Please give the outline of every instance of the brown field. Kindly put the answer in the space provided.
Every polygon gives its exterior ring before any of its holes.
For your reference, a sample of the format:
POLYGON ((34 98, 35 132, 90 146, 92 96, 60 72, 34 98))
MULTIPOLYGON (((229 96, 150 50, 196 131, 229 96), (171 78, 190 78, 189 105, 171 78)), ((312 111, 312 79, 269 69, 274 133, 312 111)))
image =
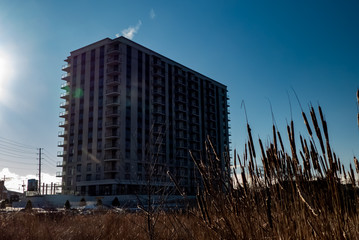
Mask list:
MULTIPOLYGON (((290 151, 286 152, 281 135, 274 125, 272 140, 265 149, 259 138, 259 152, 255 149, 251 134, 251 128, 247 123, 248 137, 244 152, 241 156, 235 152, 231 164, 228 156, 223 166, 208 140, 208 145, 206 162, 193 158, 204 185, 197 196, 196 205, 184 211, 171 212, 151 209, 135 213, 94 212, 90 215, 73 214, 72 212, 44 213, 29 212, 5 213, 1 214, 0 239, 166 239, 359 239, 358 187, 359 162, 354 156, 354 167, 350 164, 348 172, 332 149, 328 137, 327 123, 320 107, 318 107, 320 119, 312 106, 310 112, 311 124, 303 111, 303 118, 308 131, 308 136, 295 136, 293 120, 287 127, 287 135, 290 151)), ((181 187, 177 185, 179 193, 181 187)))

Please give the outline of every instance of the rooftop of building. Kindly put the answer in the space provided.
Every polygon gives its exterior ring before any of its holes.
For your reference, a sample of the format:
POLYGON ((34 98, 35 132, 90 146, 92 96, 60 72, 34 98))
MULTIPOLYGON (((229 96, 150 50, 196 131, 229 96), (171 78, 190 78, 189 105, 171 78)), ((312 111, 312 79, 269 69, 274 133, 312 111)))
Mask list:
POLYGON ((103 42, 111 43, 116 41, 124 43, 131 45, 135 45, 135 46, 143 49, 152 53, 153 54, 158 56, 158 57, 166 59, 168 61, 172 62, 172 63, 190 71, 202 77, 212 81, 217 84, 226 89, 227 89, 227 86, 219 82, 200 73, 171 59, 156 52, 148 48, 129 39, 122 36, 113 39, 109 38, 105 38, 103 39, 87 45, 78 49, 71 51, 71 55, 75 55, 77 53, 75 52, 80 52, 85 49, 94 45, 96 45, 103 42))

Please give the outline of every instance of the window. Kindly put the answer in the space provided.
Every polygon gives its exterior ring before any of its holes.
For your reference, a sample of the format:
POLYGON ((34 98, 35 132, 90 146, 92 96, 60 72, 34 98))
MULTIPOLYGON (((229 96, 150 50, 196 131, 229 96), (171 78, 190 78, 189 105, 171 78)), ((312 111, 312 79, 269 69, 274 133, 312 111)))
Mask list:
POLYGON ((91 171, 92 165, 91 163, 87 163, 86 169, 87 171, 91 171))
POLYGON ((77 164, 76 169, 76 170, 79 174, 81 171, 81 164, 77 164))
POLYGON ((92 175, 91 174, 87 174, 86 177, 86 181, 91 181, 92 175))

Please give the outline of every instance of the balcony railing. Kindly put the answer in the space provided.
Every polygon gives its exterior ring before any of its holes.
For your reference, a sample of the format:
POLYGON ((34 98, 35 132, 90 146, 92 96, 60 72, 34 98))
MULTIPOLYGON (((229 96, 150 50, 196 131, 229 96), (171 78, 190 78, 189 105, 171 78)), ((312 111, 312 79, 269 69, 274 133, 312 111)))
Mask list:
POLYGON ((120 145, 119 144, 107 143, 105 145, 106 150, 107 149, 119 149, 120 147, 120 145))
POLYGON ((61 117, 66 117, 68 115, 68 111, 62 111, 64 112, 60 112, 59 115, 61 117))
POLYGON ((63 92, 65 93, 61 93, 60 97, 62 98, 66 98, 69 97, 69 92, 63 92))
POLYGON ((65 151, 58 151, 57 153, 57 157, 62 157, 68 153, 65 151))
POLYGON ((71 65, 69 62, 68 64, 64 64, 62 67, 63 72, 64 71, 68 70, 71 66, 71 65))
POLYGON ((58 161, 56 165, 56 167, 62 167, 66 165, 66 161, 58 161))
POLYGON ((70 83, 68 82, 66 82, 60 85, 62 86, 60 88, 65 90, 70 87, 70 83))
POLYGON ((119 47, 111 47, 107 49, 107 53, 110 54, 114 54, 122 52, 121 51, 119 47))
POLYGON ((110 65, 111 64, 116 64, 121 62, 121 58, 118 56, 116 57, 108 57, 106 61, 106 63, 110 65))
POLYGON ((105 72, 109 75, 121 74, 119 73, 121 72, 120 69, 107 69, 107 72, 105 72))
POLYGON ((109 105, 107 106, 112 105, 120 105, 120 100, 119 99, 115 100, 111 99, 106 101, 106 105, 109 105))
POLYGON ((67 131, 59 131, 58 134, 59 137, 65 137, 63 136, 67 135, 67 131))
POLYGON ((65 127, 68 123, 68 121, 63 121, 59 122, 59 127, 65 127))
POLYGON ((63 74, 61 78, 64 80, 70 77, 72 75, 70 73, 66 73, 64 74, 63 74))
POLYGON ((118 95, 119 93, 118 89, 107 89, 106 91, 106 95, 118 95))
POLYGON ((111 121, 107 121, 105 124, 106 127, 116 127, 120 126, 120 121, 113 122, 111 121))
POLYGON ((118 132, 114 132, 116 133, 108 132, 110 133, 106 133, 105 136, 107 138, 119 138, 120 137, 120 133, 118 132))
POLYGON ((62 147, 66 145, 67 145, 67 141, 66 140, 64 141, 58 141, 58 145, 56 146, 61 147, 62 147))
POLYGON ((105 172, 116 172, 119 170, 114 166, 105 166, 104 169, 105 172))
POLYGON ((120 84, 120 79, 117 79, 109 78, 106 80, 106 84, 109 85, 116 85, 120 84))
POLYGON ((105 155, 104 158, 105 161, 115 161, 119 159, 120 159, 120 155, 105 155))
POLYGON ((67 101, 63 102, 60 103, 60 108, 66 108, 67 105, 68 107, 69 102, 67 101))
POLYGON ((64 172, 56 172, 56 177, 62 177, 66 175, 66 173, 64 172))
POLYGON ((113 110, 107 110, 106 112, 106 116, 120 115, 120 110, 115 111, 113 110))

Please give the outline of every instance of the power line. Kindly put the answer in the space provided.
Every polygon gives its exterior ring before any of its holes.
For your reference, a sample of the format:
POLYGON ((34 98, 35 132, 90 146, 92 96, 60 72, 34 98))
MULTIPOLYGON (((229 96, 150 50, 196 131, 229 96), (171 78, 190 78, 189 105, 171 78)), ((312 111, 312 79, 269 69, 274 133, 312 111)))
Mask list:
POLYGON ((2 137, 0 137, 0 141, 11 143, 11 144, 16 145, 20 147, 32 149, 36 149, 36 147, 32 146, 22 143, 9 139, 2 137))
POLYGON ((25 162, 19 161, 8 160, 0 158, 0 161, 3 161, 10 164, 13 163, 17 163, 31 165, 36 165, 36 163, 25 162))
POLYGON ((56 163, 56 162, 60 160, 52 158, 50 157, 52 156, 50 156, 45 153, 43 155, 45 156, 50 160, 56 163))
POLYGON ((30 157, 26 156, 23 156, 15 154, 1 153, 1 155, 4 155, 9 157, 16 158, 24 159, 25 157, 25 159, 30 157))
POLYGON ((3 146, 0 148, 5 148, 5 149, 14 151, 23 153, 28 154, 32 154, 35 152, 29 151, 25 151, 22 149, 21 149, 14 147, 3 144, 0 143, 0 146, 3 146))
MULTIPOLYGON (((56 156, 51 154, 50 152, 45 149, 44 150, 46 155, 51 158, 54 159, 58 159, 57 158, 56 156)), ((57 161, 58 160, 56 160, 56 161, 57 161)))

